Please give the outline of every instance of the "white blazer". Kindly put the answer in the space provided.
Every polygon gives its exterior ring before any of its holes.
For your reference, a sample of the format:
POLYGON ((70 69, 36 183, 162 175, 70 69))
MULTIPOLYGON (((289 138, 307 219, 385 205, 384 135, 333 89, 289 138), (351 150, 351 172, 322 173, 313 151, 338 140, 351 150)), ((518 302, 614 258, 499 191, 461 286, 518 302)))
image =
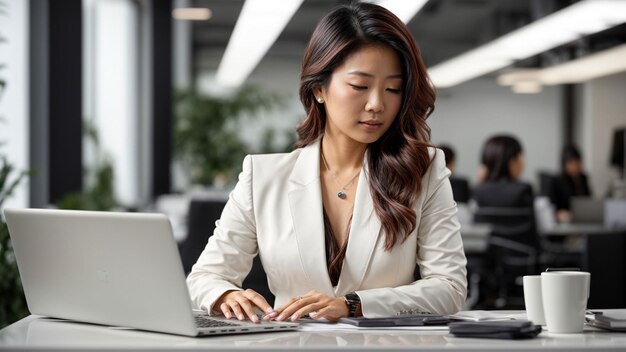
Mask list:
POLYGON ((251 268, 253 258, 258 254, 267 274, 269 287, 276 297, 275 306, 279 307, 290 298, 300 296, 311 290, 316 290, 330 296, 342 296, 355 290, 360 297, 364 316, 373 317, 412 314, 420 312, 451 314, 461 309, 466 299, 466 260, 450 184, 442 152, 431 148, 430 153, 436 153, 434 161, 422 179, 422 191, 414 206, 417 217, 417 228, 402 244, 398 243, 389 252, 384 250, 385 236, 374 209, 366 172, 361 172, 358 184, 346 254, 337 287, 333 287, 327 271, 320 177, 320 145, 319 141, 287 154, 252 155, 245 158, 238 183, 231 194, 214 232, 187 279, 191 297, 195 306, 211 314, 214 302, 226 291, 239 289, 251 268), (414 281, 414 271, 416 262, 420 265, 421 280, 414 281))

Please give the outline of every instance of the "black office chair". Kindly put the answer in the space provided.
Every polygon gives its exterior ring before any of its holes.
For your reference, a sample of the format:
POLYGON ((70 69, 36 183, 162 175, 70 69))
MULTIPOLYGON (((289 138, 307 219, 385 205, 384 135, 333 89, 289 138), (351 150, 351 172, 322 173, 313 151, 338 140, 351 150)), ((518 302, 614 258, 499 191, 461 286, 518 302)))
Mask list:
MULTIPOLYGON (((188 274, 207 244, 209 237, 213 234, 215 227, 215 223, 220 217, 227 200, 211 199, 194 199, 190 202, 188 214, 188 233, 187 237, 179 246, 179 250, 185 273, 188 274)), ((253 261, 253 265, 250 272, 242 284, 242 288, 249 288, 254 290, 266 298, 269 304, 273 305, 275 297, 268 288, 267 277, 258 255, 253 261)))
POLYGON ((523 308, 522 276, 538 273, 541 248, 536 229, 534 211, 532 207, 515 208, 511 207, 480 207, 475 214, 474 219, 476 223, 485 223, 490 224, 492 228, 489 240, 482 276, 485 280, 482 286, 486 293, 484 298, 490 303, 483 302, 488 308, 490 304, 495 308, 523 308), (488 277, 487 273, 493 274, 488 277))

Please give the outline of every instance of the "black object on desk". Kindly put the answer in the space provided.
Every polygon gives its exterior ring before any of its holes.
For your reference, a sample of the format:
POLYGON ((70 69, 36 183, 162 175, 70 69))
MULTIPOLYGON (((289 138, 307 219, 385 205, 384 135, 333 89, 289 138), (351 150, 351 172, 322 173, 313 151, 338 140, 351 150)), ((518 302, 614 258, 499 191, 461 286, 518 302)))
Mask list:
POLYGON ((446 325, 450 322, 450 318, 446 316, 427 314, 420 314, 422 315, 417 315, 398 317, 372 318, 358 317, 346 317, 340 318, 338 322, 354 325, 360 327, 382 327, 405 326, 423 326, 446 325))
POLYGON ((516 320, 512 321, 493 321, 471 322, 458 322, 450 323, 449 327, 452 334, 457 337, 493 338, 500 339, 521 339, 532 338, 538 335, 543 328, 539 325, 534 325, 531 321, 525 320, 516 320))

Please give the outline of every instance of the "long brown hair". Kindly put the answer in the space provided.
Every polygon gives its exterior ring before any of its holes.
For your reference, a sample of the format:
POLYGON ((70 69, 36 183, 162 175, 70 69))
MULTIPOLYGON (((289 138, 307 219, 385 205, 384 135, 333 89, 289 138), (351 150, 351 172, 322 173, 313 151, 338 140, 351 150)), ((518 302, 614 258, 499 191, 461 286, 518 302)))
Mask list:
POLYGON ((315 29, 304 54, 300 85, 300 99, 308 115, 297 128, 298 138, 297 147, 303 147, 315 141, 324 133, 326 118, 324 107, 315 101, 313 92, 315 88, 328 86, 332 72, 338 67, 349 54, 368 44, 381 44, 392 48, 401 59, 403 72, 403 96, 401 108, 392 125, 379 140, 369 145, 367 150, 370 187, 376 213, 386 234, 385 249, 390 250, 399 240, 403 241, 416 229, 416 213, 412 208, 421 191, 421 179, 432 162, 428 152, 430 137, 430 130, 425 121, 434 109, 435 91, 428 77, 427 72, 414 39, 404 23, 389 11, 380 6, 367 3, 354 3, 349 5, 340 6, 322 18, 315 29))

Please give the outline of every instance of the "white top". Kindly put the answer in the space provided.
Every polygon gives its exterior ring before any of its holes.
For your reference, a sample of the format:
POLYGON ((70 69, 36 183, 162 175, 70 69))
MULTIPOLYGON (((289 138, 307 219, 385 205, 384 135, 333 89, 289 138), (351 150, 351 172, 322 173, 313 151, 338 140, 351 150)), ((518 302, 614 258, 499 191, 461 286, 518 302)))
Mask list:
POLYGON ((456 209, 442 152, 431 149, 434 160, 422 179, 422 191, 414 206, 417 217, 417 227, 404 243, 398 244, 390 251, 384 251, 385 236, 375 212, 368 181, 366 163, 360 176, 356 192, 353 216, 344 262, 337 287, 333 287, 327 271, 320 177, 319 141, 287 154, 258 155, 245 157, 243 170, 212 236, 187 280, 192 300, 197 307, 210 312, 214 303, 225 291, 239 288, 251 267, 253 259, 258 253, 268 277, 269 287, 276 297, 275 305, 279 306, 289 299, 315 290, 331 296, 342 296, 355 290, 361 298, 363 314, 367 317, 388 316, 429 312, 443 314, 455 313, 462 308, 466 297, 466 262, 456 209), (414 282, 415 263, 420 265, 421 280, 414 282))

